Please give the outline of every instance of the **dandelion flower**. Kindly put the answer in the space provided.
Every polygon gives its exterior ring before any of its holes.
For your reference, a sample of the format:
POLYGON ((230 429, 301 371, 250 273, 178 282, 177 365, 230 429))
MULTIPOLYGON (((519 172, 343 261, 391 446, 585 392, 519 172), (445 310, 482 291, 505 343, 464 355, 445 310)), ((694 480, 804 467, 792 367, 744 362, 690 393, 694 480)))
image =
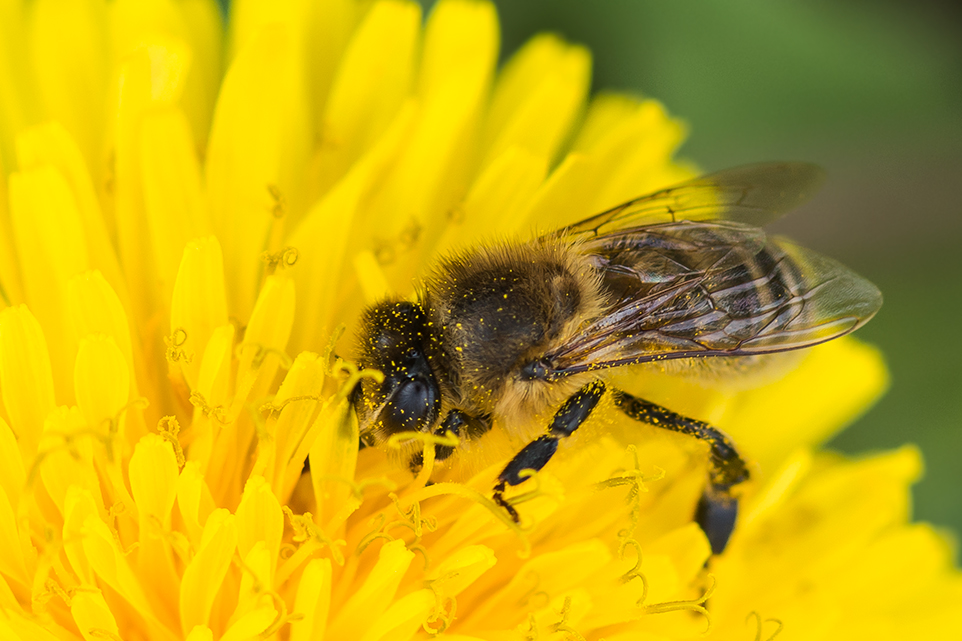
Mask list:
POLYGON ((535 37, 497 71, 498 24, 489 2, 441 0, 423 23, 418 4, 401 0, 235 1, 226 28, 213 0, 13 0, 0 5, 0 455, 0 633, 10 639, 364 639, 607 639, 778 639, 944 638, 959 628, 962 583, 945 536, 909 521, 908 486, 920 473, 919 455, 910 448, 853 461, 818 451, 818 445, 868 405, 887 384, 876 350, 848 338, 812 350, 795 370, 750 392, 697 387, 656 373, 632 382, 647 397, 722 426, 740 443, 755 469, 740 522, 725 554, 714 557, 692 517, 704 474, 706 454, 698 443, 609 417, 608 428, 567 448, 532 481, 519 527, 494 508, 489 495, 499 463, 410 475, 383 449, 362 449, 347 392, 362 373, 341 358, 340 326, 353 326, 362 307, 389 292, 410 293, 413 280, 438 254, 494 234, 519 235, 565 223, 694 174, 672 158, 685 129, 656 102, 618 95, 588 97, 590 54, 553 36, 535 37))

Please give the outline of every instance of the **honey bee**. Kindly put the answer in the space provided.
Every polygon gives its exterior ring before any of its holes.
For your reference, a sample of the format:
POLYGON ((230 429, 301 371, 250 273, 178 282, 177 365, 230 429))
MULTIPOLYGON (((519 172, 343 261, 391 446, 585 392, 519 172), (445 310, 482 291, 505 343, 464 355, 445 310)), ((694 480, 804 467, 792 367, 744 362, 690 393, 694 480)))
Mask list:
MULTIPOLYGON (((579 428, 606 393, 617 408, 633 419, 705 440, 710 450, 707 482, 694 518, 706 533, 714 553, 722 553, 734 528, 738 503, 733 489, 750 476, 732 440, 712 426, 613 388, 605 375, 615 368, 657 361, 673 362, 675 372, 703 376, 702 359, 711 359, 712 376, 742 376, 773 354, 812 346, 849 333, 871 319, 883 301, 877 288, 839 263, 764 232, 760 227, 807 198, 821 180, 822 171, 804 163, 765 163, 721 171, 643 196, 534 240, 480 247, 445 258, 417 289, 416 300, 389 299, 365 311, 358 343, 358 364, 382 371, 384 381, 362 380, 352 397, 364 442, 375 445, 400 432, 449 433, 469 442, 496 426, 506 430, 534 416, 551 416, 543 430, 511 459, 498 476, 492 498, 517 522, 519 515, 503 493, 549 463, 560 443, 579 428)), ((448 459, 455 447, 436 444, 435 460, 448 459)), ((424 454, 410 453, 410 466, 419 469, 424 454)))

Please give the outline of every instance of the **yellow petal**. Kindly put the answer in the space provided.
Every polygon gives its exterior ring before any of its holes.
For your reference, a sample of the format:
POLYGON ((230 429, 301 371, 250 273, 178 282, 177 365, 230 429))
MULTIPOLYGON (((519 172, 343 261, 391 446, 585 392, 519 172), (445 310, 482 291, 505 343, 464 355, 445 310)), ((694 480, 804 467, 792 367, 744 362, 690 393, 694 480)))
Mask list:
POLYGON ((813 460, 813 452, 806 448, 801 448, 787 456, 780 467, 765 474, 765 483, 757 492, 753 493, 740 509, 739 520, 740 529, 747 529, 750 523, 781 507, 782 501, 795 490, 811 471, 813 460))
POLYGON ((169 298, 175 277, 179 277, 177 258, 189 239, 210 233, 209 225, 201 191, 200 168, 186 118, 182 112, 175 110, 162 110, 145 115, 140 131, 140 144, 144 207, 148 224, 147 228, 157 271, 155 286, 159 287, 158 296, 165 300, 169 298))
POLYGON ((414 557, 414 553, 408 550, 401 539, 385 543, 381 548, 378 560, 361 586, 357 588, 335 615, 326 637, 333 639, 356 638, 368 629, 380 614, 384 612, 393 599, 403 576, 414 557))
POLYGON ((537 635, 547 635, 557 630, 563 634, 567 633, 560 631, 570 628, 576 630, 580 628, 586 613, 590 612, 596 606, 589 592, 584 589, 573 589, 557 595, 549 600, 545 607, 538 608, 529 615, 528 620, 516 628, 528 630, 537 635), (562 621, 565 627, 560 628, 562 621), (563 610, 564 614, 559 616, 563 610))
POLYGON ((182 106, 190 121, 192 131, 197 142, 196 149, 204 149, 206 145, 215 103, 223 72, 224 23, 220 4, 215 0, 196 0, 179 4, 188 34, 187 38, 193 54, 193 62, 186 81, 182 106))
POLYGON ((530 203, 528 210, 521 215, 539 232, 547 232, 562 228, 566 224, 570 224, 597 212, 591 211, 589 192, 591 184, 587 176, 592 175, 596 167, 595 162, 590 155, 577 152, 570 152, 542 184, 530 203))
POLYGON ((197 625, 191 629, 185 638, 185 641, 213 641, 213 633, 211 629, 205 626, 197 625))
POLYGON ((90 425, 77 407, 58 407, 48 415, 39 449, 40 476, 49 495, 58 508, 63 512, 68 491, 71 487, 82 488, 96 497, 101 497, 100 483, 93 462, 94 439, 90 437, 90 425))
POLYGON ((372 251, 366 250, 360 252, 355 256, 354 265, 359 284, 363 293, 365 305, 370 305, 389 296, 390 288, 387 278, 383 269, 372 251))
POLYGON ((40 95, 48 117, 60 121, 77 141, 89 167, 99 167, 101 161, 107 81, 109 76, 106 7, 104 2, 75 2, 65 3, 54 0, 41 0, 33 4, 33 16, 31 38, 31 51, 40 95))
MULTIPOLYGON (((6 307, 24 302, 24 297, 19 266, 14 243, 14 236, 8 208, 9 198, 7 184, 7 172, 2 163, 2 149, 0 149, 0 307, 6 307)), ((2 132, 0 132, 0 144, 2 144, 2 132)))
POLYGON ((813 535, 825 536, 827 540, 834 536, 830 532, 846 531, 846 541, 844 545, 836 541, 834 545, 823 547, 834 556, 850 546, 857 550, 860 536, 870 536, 882 528, 906 521, 911 507, 908 485, 920 478, 922 470, 921 454, 913 445, 863 459, 823 474, 804 488, 793 499, 802 513, 808 505, 819 504, 824 513, 831 514, 835 521, 830 531, 819 531, 825 522, 812 521, 807 524, 813 535), (841 488, 860 488, 859 492, 843 492, 841 488))
POLYGON ((198 376, 197 389, 212 407, 223 407, 229 401, 229 388, 231 381, 231 358, 233 354, 235 329, 230 323, 214 329, 204 351, 198 376))
POLYGON ((323 193, 349 170, 355 161, 382 136, 394 119, 411 90, 415 70, 414 59, 420 35, 421 17, 420 7, 414 2, 394 0, 380 0, 373 5, 355 32, 338 68, 323 118, 320 148, 312 170, 320 181, 313 188, 319 193, 323 193))
POLYGON ((684 128, 679 122, 668 117, 661 105, 654 101, 630 101, 627 106, 622 104, 625 98, 618 97, 619 109, 605 108, 609 101, 602 97, 595 100, 589 108, 585 130, 594 131, 592 120, 599 111, 605 124, 590 145, 576 143, 568 157, 557 168, 532 206, 530 218, 539 228, 556 229, 626 201, 693 176, 692 170, 671 163, 671 155, 684 137, 684 128))
POLYGON ((58 393, 69 399, 72 391, 62 374, 71 371, 65 365, 73 359, 72 332, 67 331, 64 304, 64 293, 68 280, 89 269, 88 250, 75 199, 64 176, 50 165, 11 175, 10 180, 10 208, 25 292, 28 303, 46 329, 52 359, 58 376, 55 381, 58 393))
MULTIPOLYGON (((68 280, 66 291, 66 309, 70 326, 77 341, 90 335, 99 335, 108 337, 122 354, 127 366, 129 382, 128 399, 140 398, 136 379, 146 380, 141 350, 136 353, 138 360, 134 362, 130 330, 125 310, 114 291, 99 272, 91 270, 68 280)), ((147 432, 142 407, 132 404, 125 412, 125 431, 131 444, 147 432)), ((74 385, 76 395, 76 379, 74 385)), ((76 375, 76 361, 74 366, 76 375)))
POLYGON ((201 472, 205 471, 209 464, 215 437, 220 433, 221 423, 226 417, 232 373, 232 360, 234 345, 234 326, 228 324, 214 330, 201 361, 196 390, 207 407, 195 409, 195 417, 192 422, 193 440, 188 451, 188 458, 199 463, 201 472))
POLYGON ((578 131, 576 139, 572 142, 572 151, 577 152, 589 153, 607 137, 611 132, 630 120, 637 111, 639 102, 637 98, 621 94, 603 92, 592 99, 588 112, 584 121, 578 131))
POLYGON ((439 244, 439 252, 446 253, 453 245, 468 246, 484 239, 490 240, 492 230, 496 229, 509 238, 528 231, 525 215, 547 172, 547 157, 532 154, 519 147, 511 147, 492 162, 473 184, 463 204, 457 209, 452 222, 439 244))
POLYGON ((255 299, 257 281, 262 269, 261 253, 281 249, 268 246, 267 239, 274 225, 280 225, 290 212, 303 213, 305 192, 304 175, 299 169, 306 164, 313 133, 307 118, 301 66, 292 25, 272 23, 252 37, 232 63, 223 82, 214 115, 206 164, 206 182, 210 205, 212 226, 222 245, 232 312, 243 318, 249 314, 255 299))
POLYGON ((691 177, 690 169, 680 168, 669 160, 686 135, 686 128, 681 122, 670 117, 662 105, 654 100, 646 100, 639 103, 633 113, 610 132, 592 150, 592 156, 597 159, 599 173, 594 176, 598 186, 592 195, 591 213, 596 213, 636 197, 691 177))
POLYGON ((175 500, 178 475, 177 462, 171 444, 157 435, 149 434, 139 441, 129 462, 129 476, 132 495, 137 503, 141 518, 155 518, 164 528, 169 527, 170 513, 175 500))
POLYGON ((315 354, 303 351, 295 360, 271 404, 273 409, 265 427, 268 436, 259 440, 258 461, 254 468, 256 473, 265 473, 270 480, 274 493, 285 503, 300 475, 314 437, 309 430, 319 405, 318 393, 323 386, 327 364, 315 354), (266 472, 256 472, 261 467, 266 472), (266 456, 268 449, 272 455, 266 456))
POLYGON ((153 44, 159 39, 167 39, 168 41, 185 40, 186 30, 178 5, 182 3, 165 0, 116 0, 109 5, 111 28, 111 53, 116 60, 121 60, 143 47, 153 44))
POLYGON ((86 641, 97 641, 105 635, 113 635, 119 638, 120 632, 115 619, 101 591, 95 588, 89 588, 85 587, 74 594, 70 604, 70 612, 81 633, 86 641))
POLYGON ((132 607, 135 611, 146 619, 149 630, 158 624, 137 574, 129 564, 127 558, 110 528, 96 516, 88 516, 81 530, 83 548, 92 569, 97 576, 119 594, 124 601, 132 607))
POLYGON ((22 62, 29 57, 27 38, 29 31, 24 26, 27 22, 25 15, 27 6, 21 2, 5 2, 0 5, 0 156, 2 160, 0 164, 8 168, 15 166, 14 159, 14 137, 23 129, 41 118, 40 99, 37 95, 32 65, 26 65, 22 62))
POLYGON ((205 484, 197 462, 187 462, 182 470, 177 482, 177 500, 178 510, 185 524, 186 532, 193 546, 199 546, 203 536, 204 526, 215 507, 210 493, 205 484))
MULTIPOLYGON (((239 359, 235 397, 230 416, 237 416, 243 404, 256 385, 265 386, 271 383, 285 353, 294 318, 295 296, 294 283, 284 275, 273 275, 266 279, 248 323, 242 344, 238 347, 239 359)), ((261 398, 263 391, 254 390, 254 398, 261 398)))
POLYGON ((306 6, 303 21, 305 29, 304 38, 308 44, 306 54, 309 78, 308 88, 311 93, 309 112, 315 114, 315 127, 318 132, 323 131, 323 117, 329 92, 343 52, 347 46, 357 22, 361 18, 368 7, 353 0, 316 0, 306 6))
POLYGON ((457 75, 466 74, 476 82, 485 83, 489 80, 499 45, 498 23, 494 4, 472 0, 443 0, 435 5, 427 22, 419 88, 422 94, 429 95, 456 81, 457 75))
POLYGON ((239 52, 266 29, 278 23, 287 24, 296 22, 300 15, 298 4, 291 0, 272 1, 258 0, 240 0, 231 4, 231 11, 230 30, 228 42, 228 61, 232 63, 239 52))
POLYGON ((889 585, 889 589, 878 594, 878 606, 898 608, 901 603, 918 600, 924 601, 932 586, 949 577, 946 567, 951 567, 954 551, 954 543, 943 534, 938 533, 931 525, 918 523, 902 528, 893 528, 865 549, 862 556, 845 569, 846 581, 840 592, 854 601, 859 601, 862 594, 870 593, 877 585, 889 585), (897 582, 890 582, 892 574, 904 577, 897 582))
POLYGON ((198 625, 207 626, 214 601, 230 566, 237 542, 237 530, 234 517, 227 510, 219 509, 213 512, 208 519, 204 528, 203 538, 194 556, 183 572, 179 602, 182 630, 187 631, 198 625))
POLYGON ((444 558, 441 562, 426 575, 425 579, 440 594, 448 596, 456 596, 479 577, 497 564, 494 553, 489 547, 482 545, 471 545, 458 550, 444 558))
POLYGON ((239 589, 237 606, 230 618, 235 621, 241 620, 246 616, 261 609, 268 600, 263 593, 263 586, 275 584, 273 578, 276 561, 272 556, 267 543, 263 540, 258 540, 242 558, 244 570, 241 576, 239 589))
POLYGON ((736 441, 763 470, 773 470, 793 448, 820 444, 867 409, 882 393, 888 385, 888 377, 882 356, 878 349, 852 338, 843 338, 812 348, 804 359, 786 376, 775 382, 751 391, 738 394, 722 419, 736 441))
POLYGON ((46 629, 49 625, 45 626, 14 609, 0 623, 0 635, 4 639, 38 641, 58 641, 69 633, 57 628, 58 636, 46 629))
POLYGON ((323 407, 312 429, 318 434, 310 451, 311 478, 316 502, 316 520, 323 526, 334 518, 346 518, 347 514, 342 513, 351 496, 350 482, 354 481, 359 439, 357 417, 347 399, 335 398, 323 407))
POLYGON ((421 589, 404 596, 391 604, 389 608, 376 618, 362 638, 362 641, 400 641, 411 638, 420 629, 438 600, 436 596, 430 589, 421 589))
POLYGON ((177 41, 164 40, 158 37, 121 58, 118 85, 119 89, 114 107, 114 172, 113 185, 117 228, 117 245, 130 292, 133 322, 142 325, 157 312, 165 313, 166 301, 158 298, 156 288, 156 266, 145 201, 143 127, 150 114, 173 109, 183 89, 183 83, 190 55, 184 44, 177 41))
POLYGON ((168 0, 116 0, 109 5, 113 54, 115 60, 121 60, 139 47, 160 37, 183 42, 191 53, 189 68, 184 79, 184 91, 178 102, 189 120, 195 149, 202 149, 205 143, 222 70, 223 22, 219 8, 214 0, 191 0, 185 3, 168 0))
POLYGON ((237 543, 238 550, 243 557, 247 556, 256 544, 262 543, 276 564, 284 527, 284 520, 279 503, 264 478, 255 475, 246 482, 241 501, 236 511, 237 543))
POLYGON ((12 505, 5 491, 0 491, 0 547, 0 571, 8 577, 24 586, 29 586, 32 582, 32 578, 28 572, 26 562, 21 550, 21 535, 17 525, 18 521, 12 505))
MULTIPOLYGON (((498 48, 498 26, 493 4, 460 0, 445 0, 435 5, 427 22, 418 94, 423 105, 409 143, 388 182, 372 207, 381 216, 382 224, 369 235, 374 237, 367 241, 403 249, 432 247, 443 228, 443 217, 454 209, 466 191, 477 157, 470 150, 474 149, 479 119, 488 95, 498 48)), ((406 290, 417 266, 414 261, 419 253, 408 253, 392 272, 394 289, 406 290)))
POLYGON ((220 638, 221 641, 244 641, 257 638, 276 620, 278 614, 276 609, 268 602, 256 609, 247 613, 238 620, 234 622, 220 638))
MULTIPOLYGON (((90 265, 101 272, 114 290, 126 298, 126 285, 105 219, 93 178, 98 175, 89 167, 75 141, 60 122, 48 122, 25 131, 17 139, 17 155, 20 168, 24 170, 33 170, 48 166, 53 167, 66 182, 75 201, 87 251, 87 259, 90 265)), ((100 163, 92 167, 100 168, 100 163)))
POLYGON ((479 606, 465 614, 465 624, 484 630, 484 621, 494 616, 499 609, 521 600, 532 593, 532 588, 547 590, 551 594, 557 594, 576 586, 611 561, 611 554, 603 542, 596 540, 590 540, 577 543, 564 549, 539 555, 518 568, 510 582, 502 586, 479 606))
MULTIPOLYGON (((913 607, 912 601, 936 611, 962 587, 956 572, 953 580, 959 585, 940 584, 940 578, 949 576, 946 570, 931 572, 935 564, 949 553, 943 544, 920 528, 904 529, 910 499, 907 484, 918 477, 920 470, 919 452, 909 447, 849 463, 831 455, 819 455, 806 479, 784 495, 779 509, 749 522, 736 534, 724 556, 711 566, 723 589, 711 598, 719 612, 733 613, 748 604, 769 616, 775 616, 805 636, 864 629, 875 632, 875 638, 904 638, 899 628, 907 623, 903 612, 886 621, 893 608, 913 607), (875 597, 865 599, 880 585, 889 586, 875 597), (916 579, 930 588, 910 587, 916 579), (913 566, 905 575, 903 563, 913 566), (752 574, 751 582, 744 579, 748 571, 752 574), (818 590, 810 590, 811 585, 823 586, 818 590), (876 613, 865 611, 877 605, 876 613), (876 620, 886 624, 875 628, 876 620)), ((733 629, 745 623, 729 615, 717 621, 733 629)), ((919 624, 927 619, 917 611, 919 624)))
POLYGON ((79 406, 89 427, 104 434, 121 433, 126 417, 122 411, 127 405, 130 388, 130 375, 126 359, 111 337, 101 334, 92 334, 80 341, 74 372, 76 397, 79 406))
POLYGON ((210 236, 190 241, 185 247, 174 287, 171 305, 171 325, 172 333, 183 331, 183 337, 178 347, 183 353, 178 362, 188 383, 194 391, 198 389, 198 378, 202 362, 212 335, 216 329, 227 324, 228 320, 226 293, 221 249, 216 237, 210 236))
POLYGON ((357 244, 350 240, 352 225, 367 237, 370 211, 366 202, 376 193, 389 173, 406 139, 416 113, 412 103, 398 113, 394 123, 378 142, 327 195, 311 208, 290 238, 291 244, 299 249, 299 259, 294 272, 298 290, 312 293, 297 316, 297 334, 294 343, 302 349, 314 349, 325 342, 333 329, 333 318, 342 311, 349 317, 351 310, 342 310, 341 301, 347 288, 343 282, 346 257, 350 246, 357 244), (315 285, 321 281, 332 285, 318 290, 315 285), (317 243, 317 238, 326 238, 326 244, 322 249, 317 243))
POLYGON ((309 641, 323 638, 324 632, 327 626, 327 620, 330 606, 332 565, 329 559, 313 559, 307 563, 298 583, 297 592, 294 608, 295 612, 303 613, 303 618, 291 622, 291 641, 309 641))
POLYGON ((8 424, 0 416, 0 487, 5 491, 15 510, 19 504, 25 483, 25 472, 16 437, 8 424))
POLYGON ((539 35, 527 42, 507 64, 501 74, 494 92, 486 126, 486 158, 483 167, 512 147, 517 146, 547 160, 553 160, 579 112, 583 108, 589 86, 591 60, 589 51, 581 46, 569 46, 554 35, 539 35))
POLYGON ((53 381, 46 344, 41 328, 25 305, 0 311, 0 385, 6 410, 17 438, 23 460, 32 460, 47 416, 55 406, 53 381))
POLYGON ((68 280, 66 291, 66 309, 77 341, 91 334, 99 334, 109 337, 120 350, 132 372, 133 364, 133 356, 129 326, 125 311, 117 295, 99 271, 89 271, 68 280))
POLYGON ((90 491, 76 486, 68 487, 64 501, 63 516, 63 530, 64 550, 72 568, 82 584, 92 585, 95 580, 95 576, 83 544, 82 534, 84 526, 88 518, 99 518, 98 505, 90 491))
POLYGON ((693 584, 696 577, 702 570, 711 555, 710 546, 704 534, 696 524, 690 523, 665 535, 645 546, 643 562, 641 569, 649 579, 650 589, 646 605, 679 598, 679 590, 683 591, 689 586, 693 584), (656 564, 660 556, 670 568, 670 572, 660 575, 656 572, 651 572, 650 568, 656 564))
POLYGON ((180 576, 167 534, 171 528, 171 513, 176 495, 178 475, 177 462, 172 445, 155 434, 148 434, 139 441, 130 460, 129 468, 131 494, 137 504, 140 545, 137 550, 137 572, 141 579, 149 583, 151 592, 159 597, 164 603, 173 604, 177 599, 180 582, 180 576))
MULTIPOLYGON (((904 448, 856 462, 834 465, 818 473, 813 473, 799 489, 783 498, 783 504, 778 513, 746 523, 746 528, 734 539, 729 562, 734 563, 750 555, 753 564, 761 562, 766 575, 774 576, 792 567, 793 582, 837 571, 839 564, 847 563, 880 533, 906 518, 909 499, 907 483, 917 477, 921 468, 918 452, 912 448, 904 448), (792 555, 787 555, 780 542, 786 535, 792 542, 792 555), (794 565, 798 558, 805 558, 804 571, 794 565), (838 532, 845 532, 845 537, 839 537, 838 532)), ((786 584, 783 589, 791 591, 792 587, 786 584)))

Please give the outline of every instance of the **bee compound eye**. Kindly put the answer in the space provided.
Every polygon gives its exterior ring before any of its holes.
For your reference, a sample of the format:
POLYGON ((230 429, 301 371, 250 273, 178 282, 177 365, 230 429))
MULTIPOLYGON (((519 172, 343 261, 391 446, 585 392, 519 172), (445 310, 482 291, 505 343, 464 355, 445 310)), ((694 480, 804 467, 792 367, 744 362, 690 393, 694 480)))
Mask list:
POLYGON ((440 401, 438 389, 432 381, 419 377, 405 382, 398 386, 382 413, 380 418, 383 426, 388 432, 393 433, 405 431, 422 431, 434 422, 440 408, 440 401))
POLYGON ((350 401, 355 408, 360 408, 364 395, 363 382, 359 379, 351 390, 349 396, 350 401))

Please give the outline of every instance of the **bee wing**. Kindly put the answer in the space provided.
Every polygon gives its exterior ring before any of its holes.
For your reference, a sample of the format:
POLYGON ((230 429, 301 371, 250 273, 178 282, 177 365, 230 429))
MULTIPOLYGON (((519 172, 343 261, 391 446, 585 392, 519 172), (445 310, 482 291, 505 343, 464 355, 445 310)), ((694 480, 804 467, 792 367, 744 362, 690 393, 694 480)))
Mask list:
POLYGON ((557 376, 629 364, 674 358, 747 355, 784 351, 814 345, 853 331, 872 317, 881 305, 881 294, 872 284, 833 260, 779 238, 769 238, 760 228, 734 221, 683 221, 632 229, 588 240, 578 247, 587 254, 602 277, 602 283, 610 298, 605 314, 593 320, 574 337, 545 356, 557 376))
POLYGON ((562 235, 572 236, 576 235, 601 236, 622 228, 686 220, 732 220, 762 226, 776 219, 783 213, 796 207, 814 194, 824 178, 824 172, 816 165, 793 162, 778 162, 746 165, 710 174, 634 199, 574 224, 562 231, 562 235))

